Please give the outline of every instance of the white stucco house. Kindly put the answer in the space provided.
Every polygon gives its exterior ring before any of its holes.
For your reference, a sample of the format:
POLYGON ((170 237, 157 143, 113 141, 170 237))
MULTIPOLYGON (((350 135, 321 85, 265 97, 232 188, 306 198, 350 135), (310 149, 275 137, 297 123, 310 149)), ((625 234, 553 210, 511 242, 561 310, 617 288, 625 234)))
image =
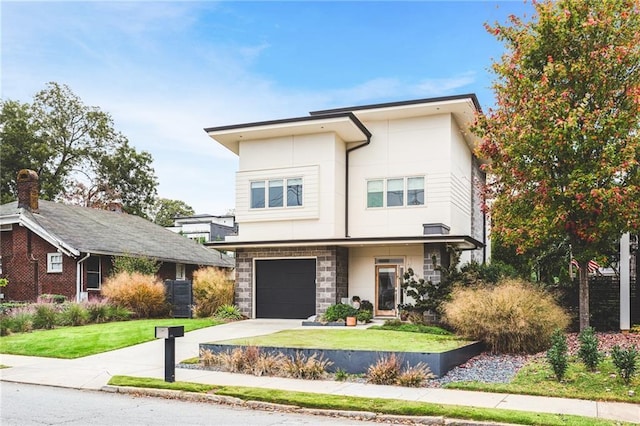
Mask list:
POLYGON ((412 268, 419 277, 438 280, 438 273, 433 270, 431 258, 435 254, 443 265, 448 261, 447 245, 463 250, 462 262, 472 259, 482 262, 487 258, 487 223, 481 208, 480 186, 486 178, 473 151, 479 140, 468 130, 480 108, 474 94, 370 105, 311 112, 308 116, 261 122, 206 128, 207 135, 240 157, 236 177, 236 216, 238 235, 206 245, 224 251, 236 251, 236 305, 251 318, 304 318, 324 312, 328 306, 356 295, 373 303, 375 317, 395 316, 398 303, 402 303, 401 277, 406 268, 412 268))

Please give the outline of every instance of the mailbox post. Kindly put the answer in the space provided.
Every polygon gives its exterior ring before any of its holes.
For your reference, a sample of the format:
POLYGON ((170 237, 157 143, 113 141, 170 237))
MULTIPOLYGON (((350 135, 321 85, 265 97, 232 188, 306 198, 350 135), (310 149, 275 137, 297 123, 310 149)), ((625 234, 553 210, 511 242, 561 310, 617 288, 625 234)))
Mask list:
POLYGON ((184 336, 184 326, 155 326, 155 338, 165 338, 165 382, 175 382, 175 338, 184 336))

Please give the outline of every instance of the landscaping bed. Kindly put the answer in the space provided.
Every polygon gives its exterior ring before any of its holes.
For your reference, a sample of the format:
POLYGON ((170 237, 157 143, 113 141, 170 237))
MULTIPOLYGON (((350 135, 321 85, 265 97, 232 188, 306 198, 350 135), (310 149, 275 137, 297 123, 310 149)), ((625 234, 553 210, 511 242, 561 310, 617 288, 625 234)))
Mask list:
POLYGON ((328 372, 342 371, 349 374, 365 374, 368 368, 380 360, 395 354, 404 366, 414 366, 421 363, 426 364, 434 375, 441 377, 454 367, 481 353, 483 349, 481 343, 462 340, 452 335, 429 335, 421 333, 396 332, 385 330, 334 330, 330 331, 316 330, 303 331, 299 330, 289 330, 269 335, 256 337, 249 339, 238 339, 200 344, 200 352, 209 351, 214 354, 230 352, 237 348, 256 347, 270 355, 282 354, 288 357, 293 357, 300 354, 308 358, 314 356, 318 359, 328 360, 332 364, 326 368, 328 372))

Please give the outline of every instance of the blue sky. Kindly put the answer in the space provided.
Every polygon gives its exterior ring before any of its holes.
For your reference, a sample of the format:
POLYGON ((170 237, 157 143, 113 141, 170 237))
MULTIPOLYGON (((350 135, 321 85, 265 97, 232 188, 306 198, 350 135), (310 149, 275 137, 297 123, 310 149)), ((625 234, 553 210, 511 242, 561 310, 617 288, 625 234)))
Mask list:
POLYGON ((234 207, 234 181, 238 158, 204 134, 205 127, 302 116, 313 110, 468 93, 476 93, 484 109, 493 105, 491 61, 501 56, 503 45, 485 31, 482 23, 505 22, 508 15, 531 15, 532 6, 521 1, 304 2, 122 1, 100 2, 83 1, 1 1, 1 98, 27 102, 50 81, 66 84, 88 105, 99 107, 113 117, 116 129, 123 133, 137 149, 152 153, 161 197, 183 200, 199 213, 222 214, 234 207))

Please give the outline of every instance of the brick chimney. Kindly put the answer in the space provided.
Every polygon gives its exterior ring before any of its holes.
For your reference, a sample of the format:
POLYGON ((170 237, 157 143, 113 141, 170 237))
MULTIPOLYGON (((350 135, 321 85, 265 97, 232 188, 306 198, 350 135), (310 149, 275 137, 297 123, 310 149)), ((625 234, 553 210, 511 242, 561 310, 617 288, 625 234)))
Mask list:
POLYGON ((39 209, 38 203, 39 195, 39 180, 38 175, 35 171, 27 169, 23 169, 18 172, 17 177, 18 201, 18 208, 24 208, 37 214, 39 209))

